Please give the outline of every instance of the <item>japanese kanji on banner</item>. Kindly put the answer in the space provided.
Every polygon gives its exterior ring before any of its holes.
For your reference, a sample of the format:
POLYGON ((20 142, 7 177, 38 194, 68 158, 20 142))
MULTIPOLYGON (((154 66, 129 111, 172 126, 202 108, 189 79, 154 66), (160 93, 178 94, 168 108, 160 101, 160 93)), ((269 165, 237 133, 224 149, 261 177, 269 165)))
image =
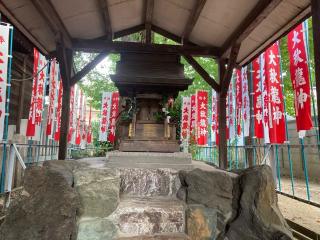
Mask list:
POLYGON ((61 119, 62 104, 62 100, 63 88, 62 81, 60 78, 60 82, 58 92, 58 100, 56 116, 56 126, 54 135, 54 139, 55 141, 59 141, 60 137, 61 119))
POLYGON ((236 69, 234 73, 235 74, 236 84, 236 90, 235 88, 236 96, 236 115, 237 131, 237 135, 241 135, 242 114, 242 81, 241 74, 242 76, 241 70, 237 69, 236 69))
POLYGON ((189 141, 190 133, 190 126, 191 108, 191 98, 189 97, 183 97, 182 100, 181 119, 181 127, 180 140, 183 141, 189 141))
POLYGON ((200 145, 205 145, 207 144, 208 136, 208 93, 207 91, 197 91, 196 97, 197 117, 197 144, 200 145))
POLYGON ((73 123, 74 119, 74 113, 75 97, 75 86, 72 86, 70 90, 70 111, 69 126, 68 139, 68 143, 71 143, 72 141, 72 137, 74 129, 73 127, 74 127, 73 123))
POLYGON ((27 127, 26 136, 31 137, 35 136, 36 132, 36 126, 40 126, 42 119, 42 114, 44 106, 45 85, 46 81, 47 69, 47 60, 35 47, 34 52, 34 61, 33 76, 34 76, 32 88, 32 92, 30 108, 27 127))
POLYGON ((107 141, 108 139, 108 131, 110 120, 109 122, 110 118, 111 103, 112 93, 110 92, 104 92, 102 95, 102 104, 101 117, 100 126, 99 137, 99 141, 107 141))
POLYGON ((228 90, 226 102, 227 110, 226 118, 227 124, 226 122, 227 128, 227 139, 231 139, 230 140, 234 139, 236 134, 235 123, 236 116, 235 109, 235 104, 236 106, 233 90, 234 82, 233 84, 234 77, 235 75, 233 74, 228 90))
POLYGON ((270 118, 269 111, 270 107, 269 102, 269 90, 268 85, 266 79, 266 71, 265 67, 266 67, 265 61, 266 63, 265 53, 262 53, 260 56, 260 77, 262 93, 262 103, 263 113, 262 111, 263 117, 263 129, 264 143, 270 143, 269 132, 269 122, 270 118))
POLYGON ((218 100, 216 91, 212 89, 212 98, 211 113, 212 117, 211 124, 211 130, 212 132, 211 137, 211 141, 216 143, 217 145, 218 143, 218 100))
POLYGON ((249 136, 250 128, 250 101, 249 97, 248 80, 247 75, 248 77, 247 70, 247 66, 241 69, 241 74, 242 98, 242 111, 243 131, 243 136, 245 137, 249 136))
POLYGON ((57 89, 59 78, 59 65, 56 61, 55 58, 51 63, 50 69, 49 84, 49 102, 47 118, 46 134, 47 136, 51 136, 53 131, 54 122, 56 106, 57 98, 58 98, 57 89))
POLYGON ((110 118, 110 123, 109 128, 110 132, 108 138, 108 140, 112 143, 116 142, 115 141, 116 125, 116 121, 118 116, 119 106, 119 92, 113 92, 112 95, 111 109, 110 118))
POLYGON ((254 134, 256 138, 261 139, 264 137, 263 120, 263 108, 262 87, 261 77, 260 64, 260 57, 258 57, 252 62, 253 76, 253 102, 254 128, 254 134))
POLYGON ((3 135, 5 123, 4 124, 5 119, 6 107, 6 97, 7 79, 8 65, 9 45, 9 41, 10 25, 0 25, 0 140, 4 139, 3 138, 3 135))
POLYGON ((306 45, 304 37, 304 27, 300 24, 288 34, 288 48, 290 63, 290 72, 293 88, 295 92, 295 103, 296 125, 298 131, 310 130, 312 127, 311 109, 310 90, 310 86, 308 66, 307 59, 306 49, 306 45))
POLYGON ((286 137, 285 132, 285 123, 284 110, 283 97, 281 83, 280 69, 279 46, 277 41, 270 47, 266 50, 265 55, 266 78, 267 86, 269 97, 269 133, 270 143, 276 143, 280 144, 285 142, 286 137))
POLYGON ((195 142, 195 138, 196 122, 197 109, 196 104, 196 95, 194 94, 190 96, 191 107, 190 118, 190 141, 195 142))

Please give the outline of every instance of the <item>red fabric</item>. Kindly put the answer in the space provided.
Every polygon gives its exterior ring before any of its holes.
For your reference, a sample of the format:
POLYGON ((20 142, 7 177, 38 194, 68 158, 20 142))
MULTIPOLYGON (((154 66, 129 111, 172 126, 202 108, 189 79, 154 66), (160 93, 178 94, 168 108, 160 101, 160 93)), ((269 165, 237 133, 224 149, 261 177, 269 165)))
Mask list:
POLYGON ((267 89, 269 97, 269 137, 271 143, 276 143, 280 144, 284 142, 286 138, 285 131, 285 123, 283 97, 281 85, 280 67, 279 48, 278 42, 276 42, 266 50, 265 55, 265 61, 266 77, 267 89))
POLYGON ((242 106, 242 83, 241 74, 241 70, 237 69, 236 69, 235 73, 236 77, 236 112, 237 130, 237 134, 240 135, 241 133, 241 124, 242 118, 241 114, 242 106))
POLYGON ((197 113, 197 144, 200 145, 207 145, 208 133, 207 129, 208 125, 208 121, 207 123, 208 117, 208 92, 206 91, 197 91, 196 99, 197 113))
POLYGON ((260 139, 264 138, 263 121, 263 104, 262 91, 262 87, 260 71, 260 62, 259 57, 252 62, 253 74, 253 102, 254 108, 253 106, 254 112, 254 133, 256 137, 260 139))
POLYGON ((56 117, 56 122, 57 124, 54 136, 54 140, 57 141, 59 141, 60 137, 61 120, 62 101, 63 87, 61 78, 60 80, 58 96, 58 103, 56 117))
POLYGON ((31 102, 30 107, 28 120, 26 132, 26 136, 31 137, 35 136, 35 123, 36 108, 37 88, 38 78, 37 76, 39 60, 39 52, 35 47, 34 50, 34 57, 33 74, 34 78, 33 79, 32 89, 31 102))
POLYGON ((54 106, 56 98, 57 82, 55 77, 57 69, 55 68, 57 68, 55 59, 54 59, 51 64, 50 73, 50 79, 49 102, 47 119, 46 135, 48 136, 52 134, 52 130, 54 121, 54 106))
POLYGON ((74 98, 75 90, 74 86, 72 86, 70 92, 70 114, 69 125, 68 140, 69 144, 71 142, 73 133, 74 132, 73 125, 74 108, 74 103, 75 105, 74 100, 75 100, 74 98))
POLYGON ((79 114, 77 118, 76 135, 75 143, 76 145, 80 145, 81 143, 81 124, 82 116, 83 100, 83 94, 81 90, 80 93, 80 97, 79 110, 79 114))
POLYGON ((307 62, 307 58, 305 41, 303 35, 303 29, 302 24, 300 24, 288 34, 288 48, 290 63, 290 72, 292 84, 295 91, 295 103, 296 123, 298 131, 303 130, 310 130, 312 127, 311 109, 310 90, 309 71, 307 62))
POLYGON ((110 132, 108 136, 108 140, 112 143, 116 142, 115 141, 115 140, 116 122, 118 114, 119 108, 119 92, 113 92, 112 95, 111 106, 110 123, 109 128, 110 132))

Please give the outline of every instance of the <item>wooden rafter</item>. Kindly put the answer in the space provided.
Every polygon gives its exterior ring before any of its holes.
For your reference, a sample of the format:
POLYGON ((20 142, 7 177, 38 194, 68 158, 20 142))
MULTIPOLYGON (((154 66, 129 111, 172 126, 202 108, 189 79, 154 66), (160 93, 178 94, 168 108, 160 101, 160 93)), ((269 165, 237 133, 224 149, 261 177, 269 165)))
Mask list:
POLYGON ((44 19, 47 22, 48 26, 55 36, 56 38, 60 38, 59 34, 60 35, 62 35, 64 41, 67 47, 70 48, 72 43, 71 38, 59 15, 50 1, 51 0, 31 0, 31 1, 39 13, 44 19))
POLYGON ((241 43, 268 15, 283 1, 281 0, 260 0, 257 4, 240 24, 236 29, 224 43, 222 46, 222 52, 224 56, 226 53, 231 47, 234 42, 241 43))
POLYGON ((183 39, 188 40, 190 35, 200 16, 201 12, 205 5, 207 1, 208 0, 197 0, 199 1, 195 1, 195 5, 191 12, 190 16, 185 27, 183 34, 182 33, 183 39))
POLYGON ((104 40, 94 40, 78 39, 73 41, 73 49, 75 50, 87 52, 111 52, 115 53, 130 52, 148 52, 157 54, 166 53, 172 53, 184 55, 184 54, 188 55, 205 56, 218 57, 219 49, 212 47, 205 47, 189 45, 181 45, 159 44, 146 44, 134 42, 129 42, 115 41, 111 42, 104 40))
POLYGON ((154 0, 145 0, 145 19, 146 37, 146 43, 150 44, 151 42, 151 29, 152 21, 154 6, 154 0))
POLYGON ((80 80, 86 75, 104 59, 108 54, 108 52, 103 52, 101 53, 100 53, 90 62, 79 71, 71 78, 70 85, 72 86, 78 82, 80 80))
POLYGON ((215 79, 210 76, 205 69, 202 68, 202 67, 192 56, 188 55, 184 55, 184 57, 186 60, 194 69, 216 92, 220 92, 220 88, 219 84, 215 81, 215 79))
POLYGON ((107 0, 98 0, 100 8, 101 8, 101 13, 103 18, 104 24, 105 29, 106 37, 108 40, 112 40, 113 36, 112 28, 111 23, 109 11, 108 4, 107 0))
POLYGON ((114 39, 120 38, 131 34, 139 32, 145 29, 145 24, 140 24, 123 30, 121 30, 116 32, 115 31, 113 35, 114 39))

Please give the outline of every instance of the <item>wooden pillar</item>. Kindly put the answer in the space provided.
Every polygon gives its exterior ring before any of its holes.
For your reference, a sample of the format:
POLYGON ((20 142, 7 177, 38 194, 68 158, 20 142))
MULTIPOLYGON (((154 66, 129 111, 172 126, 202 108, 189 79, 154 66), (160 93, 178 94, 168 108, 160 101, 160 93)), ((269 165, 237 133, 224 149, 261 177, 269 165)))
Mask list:
MULTIPOLYGON (((315 71, 316 88, 317 98, 317 110, 318 122, 318 126, 320 126, 320 1, 318 0, 312 0, 311 3, 312 20, 313 26, 314 51, 315 71)), ((318 131, 319 137, 320 135, 320 131, 318 131)))
POLYGON ((65 48, 63 41, 57 44, 57 58, 59 62, 60 66, 60 72, 63 85, 62 110, 61 119, 59 146, 58 160, 65 160, 67 156, 67 148, 68 142, 67 140, 69 128, 70 108, 70 98, 71 80, 72 64, 73 54, 72 50, 65 48))
MULTIPOLYGON (((219 120, 218 118, 219 126, 219 164, 220 168, 225 169, 226 169, 228 165, 227 152, 227 145, 226 124, 226 99, 227 95, 221 92, 217 95, 219 96, 218 103, 218 114, 219 120)), ((226 72, 226 61, 222 58, 219 62, 219 72, 220 86, 222 86, 224 76, 226 72)))
MULTIPOLYGON (((24 107, 25 89, 25 80, 24 80, 20 82, 19 97, 19 101, 17 118, 16 123, 16 133, 19 134, 20 134, 21 122, 21 120, 23 116, 24 107)), ((27 64, 27 55, 23 57, 23 68, 22 79, 24 79, 26 78, 27 64)))

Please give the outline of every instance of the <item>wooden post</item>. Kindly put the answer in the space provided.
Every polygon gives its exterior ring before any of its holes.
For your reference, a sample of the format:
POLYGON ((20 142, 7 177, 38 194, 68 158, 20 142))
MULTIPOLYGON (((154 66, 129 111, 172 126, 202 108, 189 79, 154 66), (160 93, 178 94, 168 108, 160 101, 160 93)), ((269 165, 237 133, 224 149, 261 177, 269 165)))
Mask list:
MULTIPOLYGON (((311 3, 312 20, 313 26, 314 51, 315 71, 316 88, 317 100, 317 108, 318 122, 318 126, 320 126, 320 4, 319 0, 312 0, 311 3)), ((320 131, 318 131, 319 136, 320 138, 320 131)))
MULTIPOLYGON (((228 165, 227 152, 227 145, 226 124, 226 95, 224 94, 219 93, 218 110, 218 114, 219 118, 218 123, 219 121, 219 164, 220 168, 225 169, 226 169, 228 165)), ((220 86, 222 86, 223 79, 226 72, 226 67, 225 69, 226 61, 222 58, 219 62, 219 72, 220 86)))
MULTIPOLYGON (((20 84, 19 95, 19 99, 18 112, 16 126, 16 133, 19 134, 20 134, 21 120, 23 116, 24 107, 25 89, 25 80, 22 80, 20 84)), ((23 68, 22 79, 24 79, 26 78, 27 64, 27 56, 24 56, 23 59, 23 68)))

